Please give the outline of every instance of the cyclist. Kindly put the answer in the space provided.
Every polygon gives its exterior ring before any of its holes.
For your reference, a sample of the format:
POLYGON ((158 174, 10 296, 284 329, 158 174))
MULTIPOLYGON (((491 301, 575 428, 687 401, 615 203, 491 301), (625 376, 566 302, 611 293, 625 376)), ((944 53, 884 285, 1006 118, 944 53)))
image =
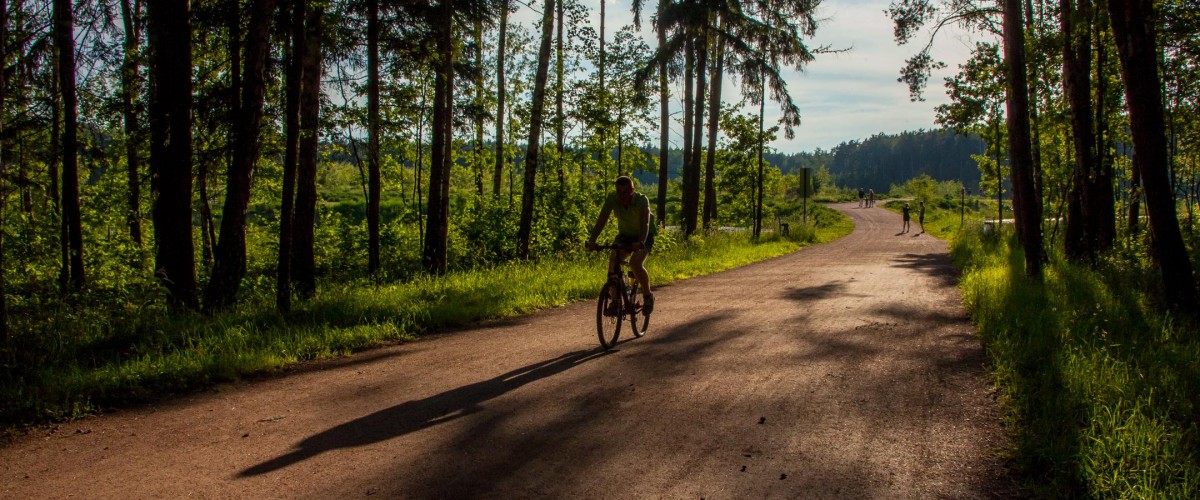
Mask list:
POLYGON ((611 213, 616 215, 618 233, 613 243, 615 245, 628 246, 632 251, 614 249, 610 255, 609 267, 608 271, 610 276, 619 272, 619 263, 626 253, 630 254, 630 266, 643 294, 643 310, 645 314, 651 314, 654 304, 654 297, 650 289, 648 275, 644 265, 645 259, 653 246, 656 229, 649 207, 649 200, 644 194, 636 193, 632 179, 627 176, 619 176, 615 183, 615 192, 609 194, 606 199, 586 245, 589 250, 597 249, 596 239, 604 228, 611 213))

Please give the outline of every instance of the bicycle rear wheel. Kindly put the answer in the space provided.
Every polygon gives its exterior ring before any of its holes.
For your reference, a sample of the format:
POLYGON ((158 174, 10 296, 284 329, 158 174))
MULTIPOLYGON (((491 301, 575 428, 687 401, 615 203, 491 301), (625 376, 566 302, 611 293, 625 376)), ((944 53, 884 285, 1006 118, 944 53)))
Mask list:
POLYGON ((604 349, 610 349, 615 345, 619 335, 624 315, 621 306, 621 292, 617 284, 609 282, 602 287, 598 300, 597 309, 597 332, 600 343, 604 349))

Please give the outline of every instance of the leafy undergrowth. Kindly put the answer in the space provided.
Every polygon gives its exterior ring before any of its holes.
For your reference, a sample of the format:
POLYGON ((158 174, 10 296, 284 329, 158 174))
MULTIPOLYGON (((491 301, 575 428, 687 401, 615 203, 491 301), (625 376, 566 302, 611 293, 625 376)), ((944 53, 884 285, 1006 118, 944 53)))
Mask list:
POLYGON ((1166 314, 1155 297, 1160 285, 1157 272, 1145 257, 1128 248, 1119 249, 1093 267, 1075 266, 1052 251, 1042 280, 1025 277, 1023 255, 1008 230, 999 235, 982 235, 976 229, 953 234, 951 248, 962 275, 963 300, 974 318, 991 362, 996 384, 1002 389, 1005 420, 1013 439, 1012 456, 1029 491, 1039 498, 1089 497, 1096 498, 1195 498, 1200 486, 1200 339, 1194 319, 1166 314))
MULTIPOLYGON (((429 332, 462 326, 485 319, 509 317, 593 297, 604 281, 604 255, 580 253, 533 263, 512 263, 389 284, 366 282, 325 284, 314 299, 297 304, 292 312, 283 317, 274 310, 272 296, 249 296, 236 310, 213 316, 169 314, 153 299, 162 293, 154 288, 106 303, 99 301, 85 305, 48 302, 46 320, 17 331, 0 368, 0 421, 8 428, 80 417, 103 409, 239 379, 247 375, 277 370, 302 361, 340 356, 388 343, 410 340, 429 332)), ((786 238, 772 232, 753 242, 745 232, 697 234, 686 242, 669 232, 662 233, 647 267, 655 284, 707 274, 790 253, 806 245, 828 241, 849 233, 853 228, 847 217, 822 207, 814 210, 817 227, 795 224, 786 238)))

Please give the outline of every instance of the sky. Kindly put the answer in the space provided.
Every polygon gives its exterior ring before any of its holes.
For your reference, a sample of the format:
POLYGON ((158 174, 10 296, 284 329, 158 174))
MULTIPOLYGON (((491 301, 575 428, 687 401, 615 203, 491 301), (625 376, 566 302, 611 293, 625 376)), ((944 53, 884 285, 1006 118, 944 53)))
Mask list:
MULTIPOLYGON (((902 66, 928 39, 928 32, 924 33, 905 46, 898 47, 893 38, 893 25, 885 12, 890 2, 886 0, 824 0, 816 16, 820 21, 814 38, 805 42, 812 49, 826 44, 834 49, 851 49, 843 53, 820 55, 801 72, 790 70, 784 73, 793 99, 800 108, 802 123, 792 140, 786 139, 781 132, 773 147, 782 153, 796 153, 820 148, 828 150, 844 142, 864 139, 880 133, 895 134, 905 131, 935 128, 935 107, 948 101, 943 88, 944 78, 955 74, 981 36, 952 29, 942 31, 935 40, 932 52, 934 59, 947 63, 947 68, 933 72, 921 103, 910 101, 906 85, 897 81, 902 66)), ((607 0, 606 5, 606 30, 611 33, 632 22, 629 0, 607 0)), ((740 90, 727 79, 723 91, 727 103, 740 101, 740 90)), ((599 0, 581 0, 593 13, 593 24, 599 25, 599 0)), ((656 44, 647 21, 643 18, 643 33, 652 48, 656 44)), ((769 100, 766 112, 768 123, 779 116, 769 100)), ((517 18, 533 18, 529 7, 523 7, 517 18)), ((644 16, 653 9, 654 1, 643 1, 644 16)), ((677 145, 682 140, 676 136, 671 141, 677 145)), ((757 114, 756 108, 746 112, 757 114)), ((677 135, 680 128, 672 127, 677 135)))

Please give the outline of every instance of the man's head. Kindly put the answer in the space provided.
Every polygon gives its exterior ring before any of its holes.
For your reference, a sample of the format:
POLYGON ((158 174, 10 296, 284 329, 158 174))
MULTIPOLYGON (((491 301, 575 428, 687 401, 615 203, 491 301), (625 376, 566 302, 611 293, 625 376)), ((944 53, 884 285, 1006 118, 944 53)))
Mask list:
POLYGON ((616 179, 615 186, 618 197, 618 201, 624 204, 628 204, 632 198, 634 191, 633 180, 627 176, 621 176, 616 179))

